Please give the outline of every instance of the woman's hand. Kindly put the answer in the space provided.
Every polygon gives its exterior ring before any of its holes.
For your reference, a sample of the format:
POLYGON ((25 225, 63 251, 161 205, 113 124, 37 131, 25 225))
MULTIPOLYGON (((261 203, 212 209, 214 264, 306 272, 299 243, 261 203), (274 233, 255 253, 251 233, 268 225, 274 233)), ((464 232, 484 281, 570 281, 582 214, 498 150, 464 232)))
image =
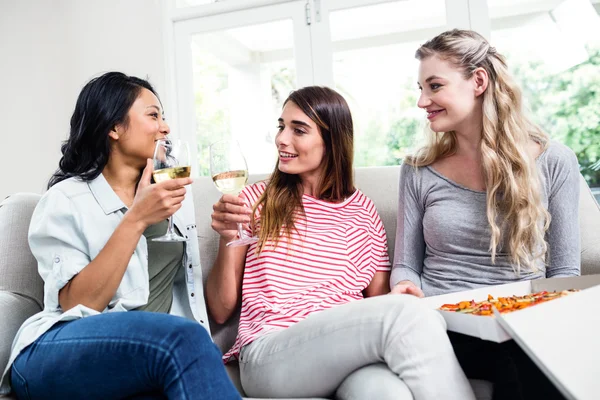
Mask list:
POLYGON ((235 239, 238 234, 237 227, 237 223, 247 224, 250 223, 251 211, 242 199, 234 195, 226 194, 221 197, 218 202, 213 205, 213 212, 211 216, 212 220, 211 227, 227 242, 235 239))
POLYGON ((149 158, 139 183, 133 203, 127 214, 135 221, 139 223, 143 229, 166 219, 172 215, 181 208, 186 192, 185 186, 192 183, 192 178, 183 178, 173 179, 151 185, 151 178, 153 171, 153 163, 149 158))
POLYGON ((409 294, 421 298, 425 297, 423 291, 412 282, 407 280, 405 280, 397 283, 391 290, 390 294, 409 294))

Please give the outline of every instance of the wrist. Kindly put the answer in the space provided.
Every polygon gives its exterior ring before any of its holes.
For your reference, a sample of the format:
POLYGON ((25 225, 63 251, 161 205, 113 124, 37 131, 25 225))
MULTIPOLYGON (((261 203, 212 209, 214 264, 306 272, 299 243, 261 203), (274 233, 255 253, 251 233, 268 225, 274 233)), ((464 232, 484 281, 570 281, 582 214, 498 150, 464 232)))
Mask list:
POLYGON ((134 211, 130 208, 125 214, 121 223, 126 226, 130 229, 141 235, 145 231, 148 226, 142 219, 138 217, 134 211))
POLYGON ((231 247, 227 246, 227 243, 231 242, 235 240, 236 240, 237 236, 227 237, 220 236, 220 241, 219 245, 220 249, 223 249, 223 251, 228 252, 232 251, 235 247, 231 247))

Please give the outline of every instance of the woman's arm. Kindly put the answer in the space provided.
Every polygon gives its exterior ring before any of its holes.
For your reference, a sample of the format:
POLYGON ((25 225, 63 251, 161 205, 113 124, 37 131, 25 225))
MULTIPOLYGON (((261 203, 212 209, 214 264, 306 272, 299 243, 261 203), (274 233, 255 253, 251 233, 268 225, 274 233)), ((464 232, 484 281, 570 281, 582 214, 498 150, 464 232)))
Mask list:
POLYGON ((551 216, 550 226, 546 234, 549 256, 546 277, 574 276, 580 275, 581 253, 580 247, 579 212, 580 176, 578 162, 573 152, 565 147, 561 147, 562 151, 555 165, 549 165, 549 178, 550 192, 548 200, 548 210, 551 216))
POLYGON ((235 310, 241 298, 242 285, 246 254, 249 246, 227 247, 225 244, 237 237, 237 223, 250 223, 250 211, 245 205, 244 200, 232 195, 224 195, 213 207, 212 222, 211 226, 220 236, 219 248, 216 260, 208 277, 206 291, 208 309, 216 322, 222 324, 228 320, 235 310))
POLYGON ((59 277, 58 305, 65 311, 79 304, 100 312, 106 308, 118 288, 139 240, 146 227, 167 218, 180 208, 186 191, 184 185, 191 183, 191 179, 187 178, 172 180, 150 186, 151 163, 149 168, 145 169, 133 204, 111 236, 104 247, 92 261, 90 259, 85 241, 78 226, 77 210, 63 193, 56 191, 37 219, 33 221, 30 230, 30 244, 38 261, 52 257, 51 266, 44 270, 52 271, 51 278, 59 277))
POLYGON ((423 232, 423 223, 424 207, 420 199, 416 183, 415 168, 405 164, 401 167, 399 186, 399 199, 395 247, 395 258, 390 279, 390 287, 393 293, 407 293, 414 294, 418 292, 407 291, 407 287, 414 286, 422 294, 420 289, 425 247, 423 232), (398 288, 394 289, 399 284, 398 288))
MULTIPOLYGON (((389 293, 390 263, 388 252, 387 234, 380 216, 374 204, 370 198, 362 204, 369 215, 368 219, 371 221, 369 228, 368 240, 370 241, 370 254, 369 261, 375 269, 375 273, 369 284, 363 291, 364 297, 371 297, 389 293)), ((356 247, 356 244, 352 244, 351 247, 356 247)))
POLYGON ((141 235, 145 229, 142 224, 126 214, 121 222, 104 247, 94 259, 65 285, 59 292, 59 302, 62 309, 66 311, 79 304, 95 310, 101 312, 106 308, 118 288, 141 235))
POLYGON ((388 294, 390 290, 389 287, 389 283, 390 275, 389 271, 377 271, 374 276, 367 288, 364 291, 364 297, 371 297, 386 294, 388 294))

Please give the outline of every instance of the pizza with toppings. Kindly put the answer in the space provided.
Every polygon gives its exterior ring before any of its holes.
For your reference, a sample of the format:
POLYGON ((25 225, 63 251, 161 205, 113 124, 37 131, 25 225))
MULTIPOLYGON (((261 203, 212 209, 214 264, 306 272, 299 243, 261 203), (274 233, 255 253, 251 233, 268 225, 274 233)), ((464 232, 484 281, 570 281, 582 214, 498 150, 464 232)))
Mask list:
POLYGON ((454 304, 444 304, 439 309, 444 311, 448 311, 476 315, 488 316, 493 315, 492 307, 494 307, 501 313, 508 313, 562 297, 563 297, 579 290, 571 289, 558 292, 553 292, 543 291, 522 296, 501 297, 495 298, 489 294, 487 300, 478 302, 472 301, 464 301, 454 304))

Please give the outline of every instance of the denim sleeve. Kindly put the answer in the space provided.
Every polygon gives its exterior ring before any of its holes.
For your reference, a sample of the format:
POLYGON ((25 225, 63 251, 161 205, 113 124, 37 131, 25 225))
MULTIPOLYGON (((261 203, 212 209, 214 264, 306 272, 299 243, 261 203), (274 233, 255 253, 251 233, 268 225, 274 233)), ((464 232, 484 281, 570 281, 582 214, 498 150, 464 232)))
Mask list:
POLYGON ((38 271, 44 282, 44 301, 46 309, 59 309, 58 293, 69 281, 91 262, 85 238, 81 231, 79 214, 69 198, 59 190, 50 189, 40 201, 33 214, 29 229, 29 244, 32 252, 38 263, 38 271))
POLYGON ((395 245, 394 262, 390 279, 390 287, 395 286, 399 281, 406 280, 412 281, 416 285, 421 287, 421 277, 425 248, 423 233, 423 224, 424 206, 421 200, 415 168, 406 164, 401 167, 399 186, 399 195, 396 236, 395 245))

